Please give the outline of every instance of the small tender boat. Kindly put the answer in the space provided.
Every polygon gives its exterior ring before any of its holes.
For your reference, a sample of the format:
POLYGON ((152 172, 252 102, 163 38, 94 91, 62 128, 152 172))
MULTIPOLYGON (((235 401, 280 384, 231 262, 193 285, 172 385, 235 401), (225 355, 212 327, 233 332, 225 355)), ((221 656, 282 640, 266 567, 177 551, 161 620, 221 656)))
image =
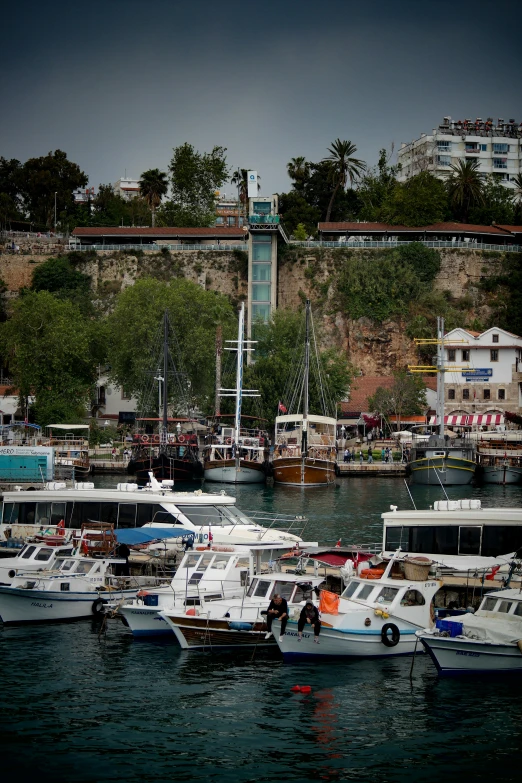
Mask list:
MULTIPOLYGON (((383 657, 412 654, 415 650, 416 631, 430 624, 434 611, 432 603, 435 595, 442 585, 442 581, 427 578, 431 561, 405 562, 404 567, 394 556, 384 570, 371 568, 362 569, 359 576, 351 578, 340 598, 328 593, 329 605, 325 611, 321 611, 321 630, 318 644, 314 643, 314 633, 304 629, 300 639, 297 628, 297 617, 290 618, 285 635, 279 638, 278 643, 285 660, 310 657, 320 658, 369 657, 383 657)), ((322 598, 320 606, 325 607, 322 598)), ((273 633, 278 639, 278 631, 273 633)))
POLYGON ((418 638, 431 657, 440 675, 452 675, 486 673, 522 673, 522 590, 510 588, 489 593, 483 600, 476 613, 437 622, 436 627, 427 628, 417 633, 418 638))

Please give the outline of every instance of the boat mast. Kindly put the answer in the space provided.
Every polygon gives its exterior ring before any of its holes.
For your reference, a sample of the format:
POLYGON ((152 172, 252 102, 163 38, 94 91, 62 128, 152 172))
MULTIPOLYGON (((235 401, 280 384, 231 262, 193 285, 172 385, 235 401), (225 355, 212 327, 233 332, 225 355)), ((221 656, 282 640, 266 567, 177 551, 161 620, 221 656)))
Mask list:
POLYGON ((222 354, 222 326, 218 324, 216 332, 216 372, 215 395, 215 414, 217 418, 220 414, 220 394, 221 376, 222 354))
POLYGON ((303 416, 302 439, 302 445, 301 450, 303 455, 307 455, 307 422, 309 410, 309 383, 310 361, 310 300, 306 300, 305 315, 305 354, 303 394, 303 416))
POLYGON ((444 400, 445 378, 444 334, 444 318, 437 316, 437 422, 440 437, 444 437, 444 400))
POLYGON ((160 444, 166 444, 168 439, 167 435, 168 425, 168 408, 167 385, 168 361, 168 315, 166 310, 164 316, 164 334, 163 357, 163 400, 162 423, 162 427, 160 435, 160 444))
POLYGON ((239 443, 241 420, 242 394, 243 374, 244 329, 244 302, 242 302, 239 313, 238 338, 237 351, 236 396, 235 426, 234 441, 236 445, 236 459, 239 459, 239 443))

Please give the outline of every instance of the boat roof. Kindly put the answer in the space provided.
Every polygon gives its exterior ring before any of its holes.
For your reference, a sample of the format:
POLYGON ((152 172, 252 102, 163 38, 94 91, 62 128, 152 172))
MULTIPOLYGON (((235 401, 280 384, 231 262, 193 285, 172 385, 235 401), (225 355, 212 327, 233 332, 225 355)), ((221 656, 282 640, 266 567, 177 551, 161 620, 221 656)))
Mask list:
MULTIPOLYGON (((334 425, 338 424, 336 418, 312 414, 308 414, 307 420, 312 423, 321 423, 334 425)), ((302 421, 304 417, 302 413, 298 413, 294 414, 286 414, 282 416, 277 416, 275 420, 276 425, 280 423, 285 423, 295 421, 302 421)))
POLYGON ((449 523, 486 524, 522 524, 522 508, 485 508, 465 510, 459 509, 450 511, 444 510, 398 510, 386 512, 381 515, 386 526, 401 525, 405 523, 419 525, 428 525, 449 523))
POLYGON ((3 492, 3 503, 66 501, 76 500, 81 501, 132 502, 173 504, 174 505, 209 505, 217 503, 224 505, 235 505, 237 498, 219 493, 205 493, 165 491, 153 492, 147 489, 126 490, 98 488, 81 489, 71 488, 63 489, 42 489, 35 491, 27 490, 3 492))
POLYGON ((50 428, 68 431, 73 430, 80 430, 89 429, 89 425, 79 424, 50 424, 45 427, 50 428))
POLYGON ((502 598, 509 599, 522 600, 522 585, 521 588, 510 588, 502 589, 494 591, 487 592, 484 597, 502 598))
POLYGON ((297 574, 292 574, 285 572, 272 572, 270 573, 259 573, 254 576, 253 579, 260 579, 264 581, 283 581, 293 583, 311 584, 313 586, 318 586, 324 582, 324 576, 318 577, 306 574, 299 575, 297 574))

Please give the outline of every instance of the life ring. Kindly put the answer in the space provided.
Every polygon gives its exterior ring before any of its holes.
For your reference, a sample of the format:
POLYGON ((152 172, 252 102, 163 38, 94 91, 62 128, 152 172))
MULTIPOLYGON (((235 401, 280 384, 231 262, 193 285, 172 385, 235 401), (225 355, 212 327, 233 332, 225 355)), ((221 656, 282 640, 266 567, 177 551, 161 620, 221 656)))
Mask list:
POLYGON ((229 445, 232 443, 232 440, 229 436, 226 440, 226 444, 229 445))
POLYGON ((184 443, 185 441, 185 436, 181 434, 180 434, 178 438, 178 440, 180 443, 184 443))
POLYGON ((360 574, 361 577, 365 579, 379 579, 384 575, 384 570, 378 569, 374 569, 368 568, 370 569, 363 569, 360 574))
POLYGON ((141 436, 141 442, 144 443, 148 443, 149 441, 149 436, 145 434, 141 436))
POLYGON ((245 439, 244 441, 244 445, 246 446, 250 446, 252 445, 252 441, 249 439, 245 439))
POLYGON ((99 615, 103 613, 105 605, 105 603, 101 598, 97 598, 93 603, 91 608, 92 610, 92 614, 95 615, 99 615))
POLYGON ((160 438, 158 434, 156 434, 152 436, 152 442, 157 443, 161 442, 160 441, 160 438))
POLYGON ((395 624, 391 623, 386 623, 381 630, 381 640, 383 644, 387 647, 391 648, 396 646, 399 642, 400 638, 400 632, 398 628, 395 624), (391 637, 387 636, 389 631, 391 631, 391 637))

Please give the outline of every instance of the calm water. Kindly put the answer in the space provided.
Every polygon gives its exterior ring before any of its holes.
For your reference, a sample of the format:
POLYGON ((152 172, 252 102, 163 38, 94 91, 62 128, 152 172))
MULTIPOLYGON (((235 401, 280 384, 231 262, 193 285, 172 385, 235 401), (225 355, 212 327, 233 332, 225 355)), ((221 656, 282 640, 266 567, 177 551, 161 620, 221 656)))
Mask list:
MULTIPOLYGON (((100 642, 94 622, 29 628, 0 629, 2 684, 0 692, 0 766, 3 780, 71 783, 91 781, 210 781, 218 783, 261 781, 391 781, 518 780, 522 739, 522 703, 520 682, 508 679, 439 681, 429 660, 418 656, 410 683, 408 659, 319 664, 284 665, 277 655, 232 654, 182 653, 174 643, 133 642, 121 624, 113 622, 100 642), (312 685, 312 693, 306 697, 289 692, 295 683, 312 685)), ((309 515, 306 537, 323 540, 364 541, 381 539, 380 513, 393 505, 412 507, 403 482, 396 479, 343 479, 335 489, 306 491, 248 487, 236 490, 240 507, 309 515)), ((480 497, 484 505, 522 505, 522 486, 449 489, 450 497, 480 497)), ((425 507, 441 497, 435 488, 412 488, 417 507, 425 507)))

